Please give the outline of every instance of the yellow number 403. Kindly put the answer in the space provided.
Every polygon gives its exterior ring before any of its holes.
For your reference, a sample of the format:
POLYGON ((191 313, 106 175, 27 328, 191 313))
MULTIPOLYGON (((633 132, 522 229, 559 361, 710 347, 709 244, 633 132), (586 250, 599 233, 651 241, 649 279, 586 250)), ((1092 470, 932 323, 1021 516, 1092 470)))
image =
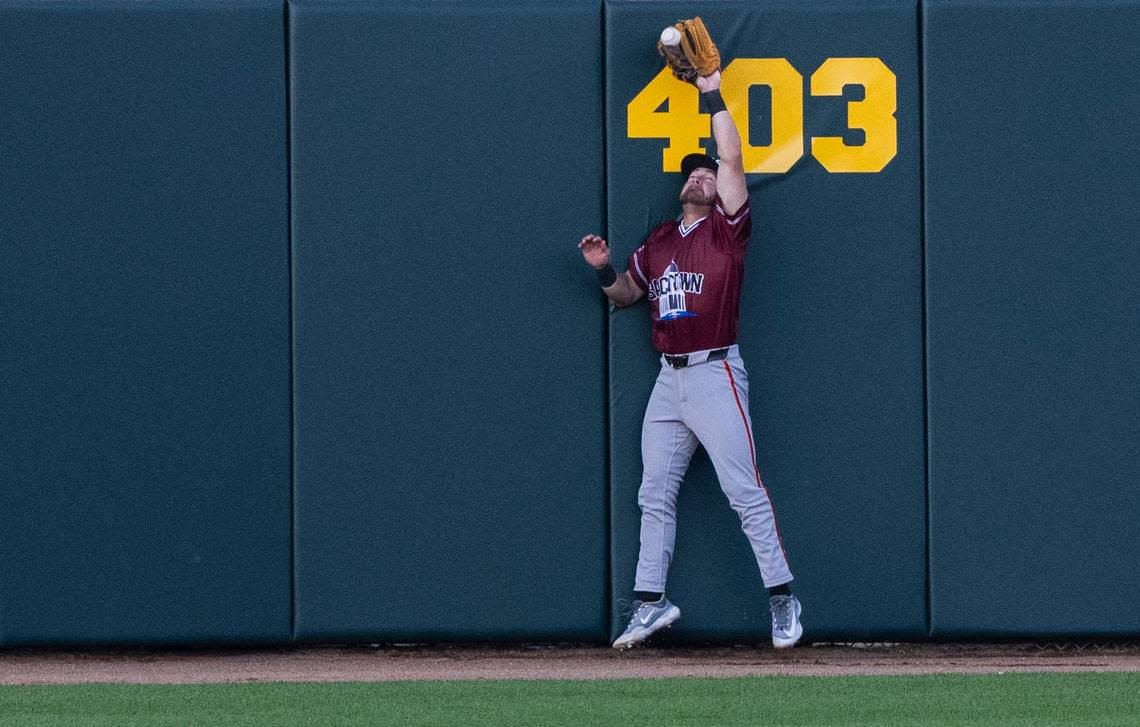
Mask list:
MULTIPOLYGON (((803 111, 803 76, 785 59, 738 58, 724 69, 721 86, 723 97, 742 137, 744 169, 749 173, 785 173, 804 155, 803 111), (757 146, 749 143, 749 88, 759 85, 771 89, 771 140, 767 145, 757 146)), ((812 96, 842 96, 845 85, 859 85, 865 90, 863 100, 847 102, 848 128, 864 130, 866 139, 862 145, 847 145, 841 137, 813 137, 810 153, 830 173, 873 173, 881 171, 897 154, 897 83, 895 74, 878 58, 829 58, 813 74, 810 80, 812 96)), ((679 172, 682 158, 691 152, 702 152, 701 139, 710 137, 710 116, 699 112, 697 88, 674 78, 666 67, 627 106, 627 133, 630 138, 665 138, 669 142, 663 151, 663 172, 679 172)))

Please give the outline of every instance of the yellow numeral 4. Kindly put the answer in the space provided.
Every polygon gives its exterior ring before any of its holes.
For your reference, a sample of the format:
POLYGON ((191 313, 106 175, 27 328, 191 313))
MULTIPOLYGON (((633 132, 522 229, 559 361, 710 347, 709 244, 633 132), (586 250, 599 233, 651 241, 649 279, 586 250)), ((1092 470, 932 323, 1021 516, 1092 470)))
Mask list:
POLYGON ((699 140, 710 137, 710 116, 699 112, 699 94, 696 86, 677 80, 666 67, 627 105, 627 133, 630 138, 666 138, 669 142, 663 152, 663 170, 667 172, 680 171, 681 161, 686 154, 705 151, 699 140))

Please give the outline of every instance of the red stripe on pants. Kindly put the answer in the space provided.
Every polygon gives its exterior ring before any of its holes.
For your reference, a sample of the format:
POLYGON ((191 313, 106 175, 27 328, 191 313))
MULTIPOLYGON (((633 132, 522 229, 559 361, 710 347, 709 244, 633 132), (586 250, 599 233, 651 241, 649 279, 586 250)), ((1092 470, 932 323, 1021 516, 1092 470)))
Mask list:
POLYGON ((754 442, 751 433, 748 419, 740 400, 734 378, 727 360, 722 362, 729 379, 730 385, 745 429, 749 444, 749 451, 757 484, 764 491, 769 503, 772 512, 773 526, 776 532, 778 542, 786 562, 787 556, 776 518, 774 504, 766 487, 761 480, 756 462, 754 442))

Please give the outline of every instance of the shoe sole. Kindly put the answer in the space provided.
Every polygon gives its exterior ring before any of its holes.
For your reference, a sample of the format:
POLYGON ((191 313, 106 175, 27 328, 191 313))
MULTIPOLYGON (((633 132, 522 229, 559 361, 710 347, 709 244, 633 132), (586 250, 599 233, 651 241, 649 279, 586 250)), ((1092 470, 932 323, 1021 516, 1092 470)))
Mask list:
POLYGON ((774 648, 779 649, 787 649, 792 647, 799 641, 803 633, 802 623, 797 622, 797 627, 792 639, 780 639, 774 636, 772 640, 774 648))
POLYGON ((680 617, 680 609, 674 605, 659 619, 654 624, 653 628, 639 638, 620 645, 615 642, 613 648, 620 651, 625 651, 636 647, 642 644, 659 631, 670 628, 680 617))

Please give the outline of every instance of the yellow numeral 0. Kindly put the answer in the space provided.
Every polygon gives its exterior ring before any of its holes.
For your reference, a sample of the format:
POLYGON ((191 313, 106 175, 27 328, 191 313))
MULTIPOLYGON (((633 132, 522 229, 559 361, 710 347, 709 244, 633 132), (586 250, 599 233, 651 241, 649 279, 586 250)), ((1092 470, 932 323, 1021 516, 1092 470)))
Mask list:
POLYGON ((803 76, 785 59, 761 59, 741 58, 733 61, 724 70, 722 80, 722 95, 741 136, 744 171, 748 173, 785 173, 802 157, 804 149, 803 132, 803 76), (749 88, 755 85, 767 85, 771 90, 771 144, 761 147, 748 143, 750 133, 749 88))

